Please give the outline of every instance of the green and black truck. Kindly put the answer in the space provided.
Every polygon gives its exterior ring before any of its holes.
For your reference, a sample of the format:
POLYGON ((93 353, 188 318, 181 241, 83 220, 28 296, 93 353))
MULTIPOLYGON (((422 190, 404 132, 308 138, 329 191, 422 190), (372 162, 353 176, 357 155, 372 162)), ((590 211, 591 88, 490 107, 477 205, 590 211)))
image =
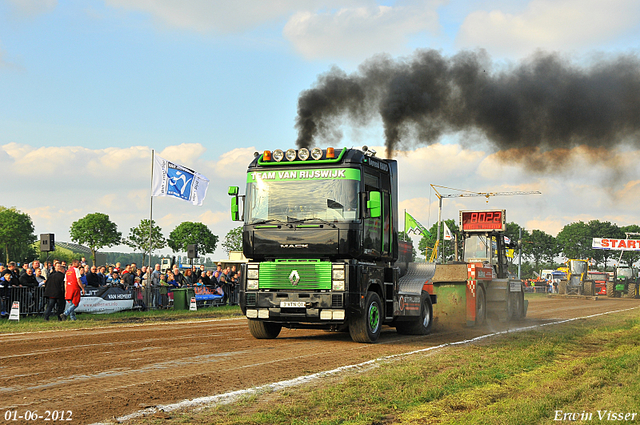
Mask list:
POLYGON ((250 260, 242 269, 240 287, 240 307, 248 319, 250 332, 255 338, 276 338, 283 327, 348 330, 353 340, 359 342, 375 342, 379 337, 383 324, 394 326, 398 332, 408 334, 428 334, 433 326, 433 306, 436 301, 431 282, 436 265, 425 263, 411 263, 411 245, 398 241, 398 177, 396 160, 377 158, 373 149, 306 148, 257 152, 247 171, 246 193, 240 196, 238 187, 230 187, 232 220, 243 221, 243 253, 250 260))

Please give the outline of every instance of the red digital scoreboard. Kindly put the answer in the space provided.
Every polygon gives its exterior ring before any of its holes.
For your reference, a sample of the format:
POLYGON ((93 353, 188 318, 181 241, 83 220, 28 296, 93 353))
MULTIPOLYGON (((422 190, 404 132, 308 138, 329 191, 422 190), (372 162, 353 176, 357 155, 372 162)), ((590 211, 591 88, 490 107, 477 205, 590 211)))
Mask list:
POLYGON ((460 220, 462 231, 469 232, 504 231, 506 230, 506 210, 486 210, 482 211, 460 211, 460 220))

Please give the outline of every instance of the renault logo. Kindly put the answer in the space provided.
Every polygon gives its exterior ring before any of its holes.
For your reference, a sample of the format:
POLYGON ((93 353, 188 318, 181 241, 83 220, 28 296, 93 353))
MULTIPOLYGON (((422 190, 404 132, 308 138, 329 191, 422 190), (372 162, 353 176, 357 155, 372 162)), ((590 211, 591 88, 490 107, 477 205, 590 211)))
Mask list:
POLYGON ((289 276, 289 280, 292 286, 296 286, 299 282, 300 281, 300 277, 297 271, 298 270, 292 270, 289 276))

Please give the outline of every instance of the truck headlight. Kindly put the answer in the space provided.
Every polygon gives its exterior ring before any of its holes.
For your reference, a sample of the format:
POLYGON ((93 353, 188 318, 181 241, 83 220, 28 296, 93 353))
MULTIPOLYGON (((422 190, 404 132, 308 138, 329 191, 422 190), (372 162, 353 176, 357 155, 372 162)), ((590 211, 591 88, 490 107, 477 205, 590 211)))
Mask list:
POLYGON ((345 291, 345 264, 334 264, 332 267, 332 290, 337 291, 345 291))
POLYGON ((345 289, 345 281, 343 280, 334 280, 332 283, 332 290, 335 291, 344 291, 345 289))
POLYGON ((308 149, 306 148, 301 148, 298 152, 298 158, 304 161, 306 161, 309 157, 310 153, 308 149))
POLYGON ((281 149, 277 149, 273 151, 273 159, 278 162, 282 161, 282 160, 284 157, 284 153, 281 149))
POLYGON ((258 279, 259 275, 259 272, 257 268, 255 269, 252 268, 247 270, 247 278, 250 279, 258 279))
POLYGON ((247 280, 247 290, 257 290, 259 287, 259 281, 257 280, 247 280))

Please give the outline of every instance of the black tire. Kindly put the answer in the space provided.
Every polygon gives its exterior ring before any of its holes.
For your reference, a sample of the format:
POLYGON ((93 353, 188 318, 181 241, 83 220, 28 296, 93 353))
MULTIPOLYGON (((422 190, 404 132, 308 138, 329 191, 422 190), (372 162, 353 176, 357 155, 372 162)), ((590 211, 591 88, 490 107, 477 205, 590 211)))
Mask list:
POLYGON ((635 283, 630 283, 628 286, 628 292, 627 297, 630 298, 638 298, 638 292, 637 294, 638 289, 638 285, 635 283))
POLYGON ((424 291, 421 297, 421 309, 420 316, 415 318, 417 320, 410 321, 398 322, 396 325, 396 331, 401 334, 408 335, 427 335, 432 331, 433 325, 433 308, 430 295, 424 291))
POLYGON ((566 291, 567 281, 560 281, 558 285, 558 294, 563 295, 567 294, 566 293, 566 291))
POLYGON ((609 297, 615 297, 615 283, 613 282, 607 282, 606 287, 606 296, 609 297))
POLYGON ((250 332, 254 338, 259 339, 273 339, 277 337, 282 329, 282 325, 275 323, 270 322, 266 322, 258 320, 248 319, 250 332))
POLYGON ((364 309, 360 317, 353 318, 349 325, 349 332, 351 337, 354 342, 367 343, 372 343, 377 341, 381 333, 382 319, 384 314, 380 299, 377 293, 369 291, 366 296, 364 309))
POLYGON ((587 296, 591 296, 595 295, 595 282, 590 280, 588 280, 583 282, 583 294, 587 296))
POLYGON ((509 296, 511 300, 509 316, 510 320, 517 321, 522 320, 524 316, 524 292, 523 291, 519 292, 510 292, 509 296))
POLYGON ((475 325, 479 326, 483 325, 486 321, 486 297, 484 287, 480 285, 476 285, 476 316, 475 325))

